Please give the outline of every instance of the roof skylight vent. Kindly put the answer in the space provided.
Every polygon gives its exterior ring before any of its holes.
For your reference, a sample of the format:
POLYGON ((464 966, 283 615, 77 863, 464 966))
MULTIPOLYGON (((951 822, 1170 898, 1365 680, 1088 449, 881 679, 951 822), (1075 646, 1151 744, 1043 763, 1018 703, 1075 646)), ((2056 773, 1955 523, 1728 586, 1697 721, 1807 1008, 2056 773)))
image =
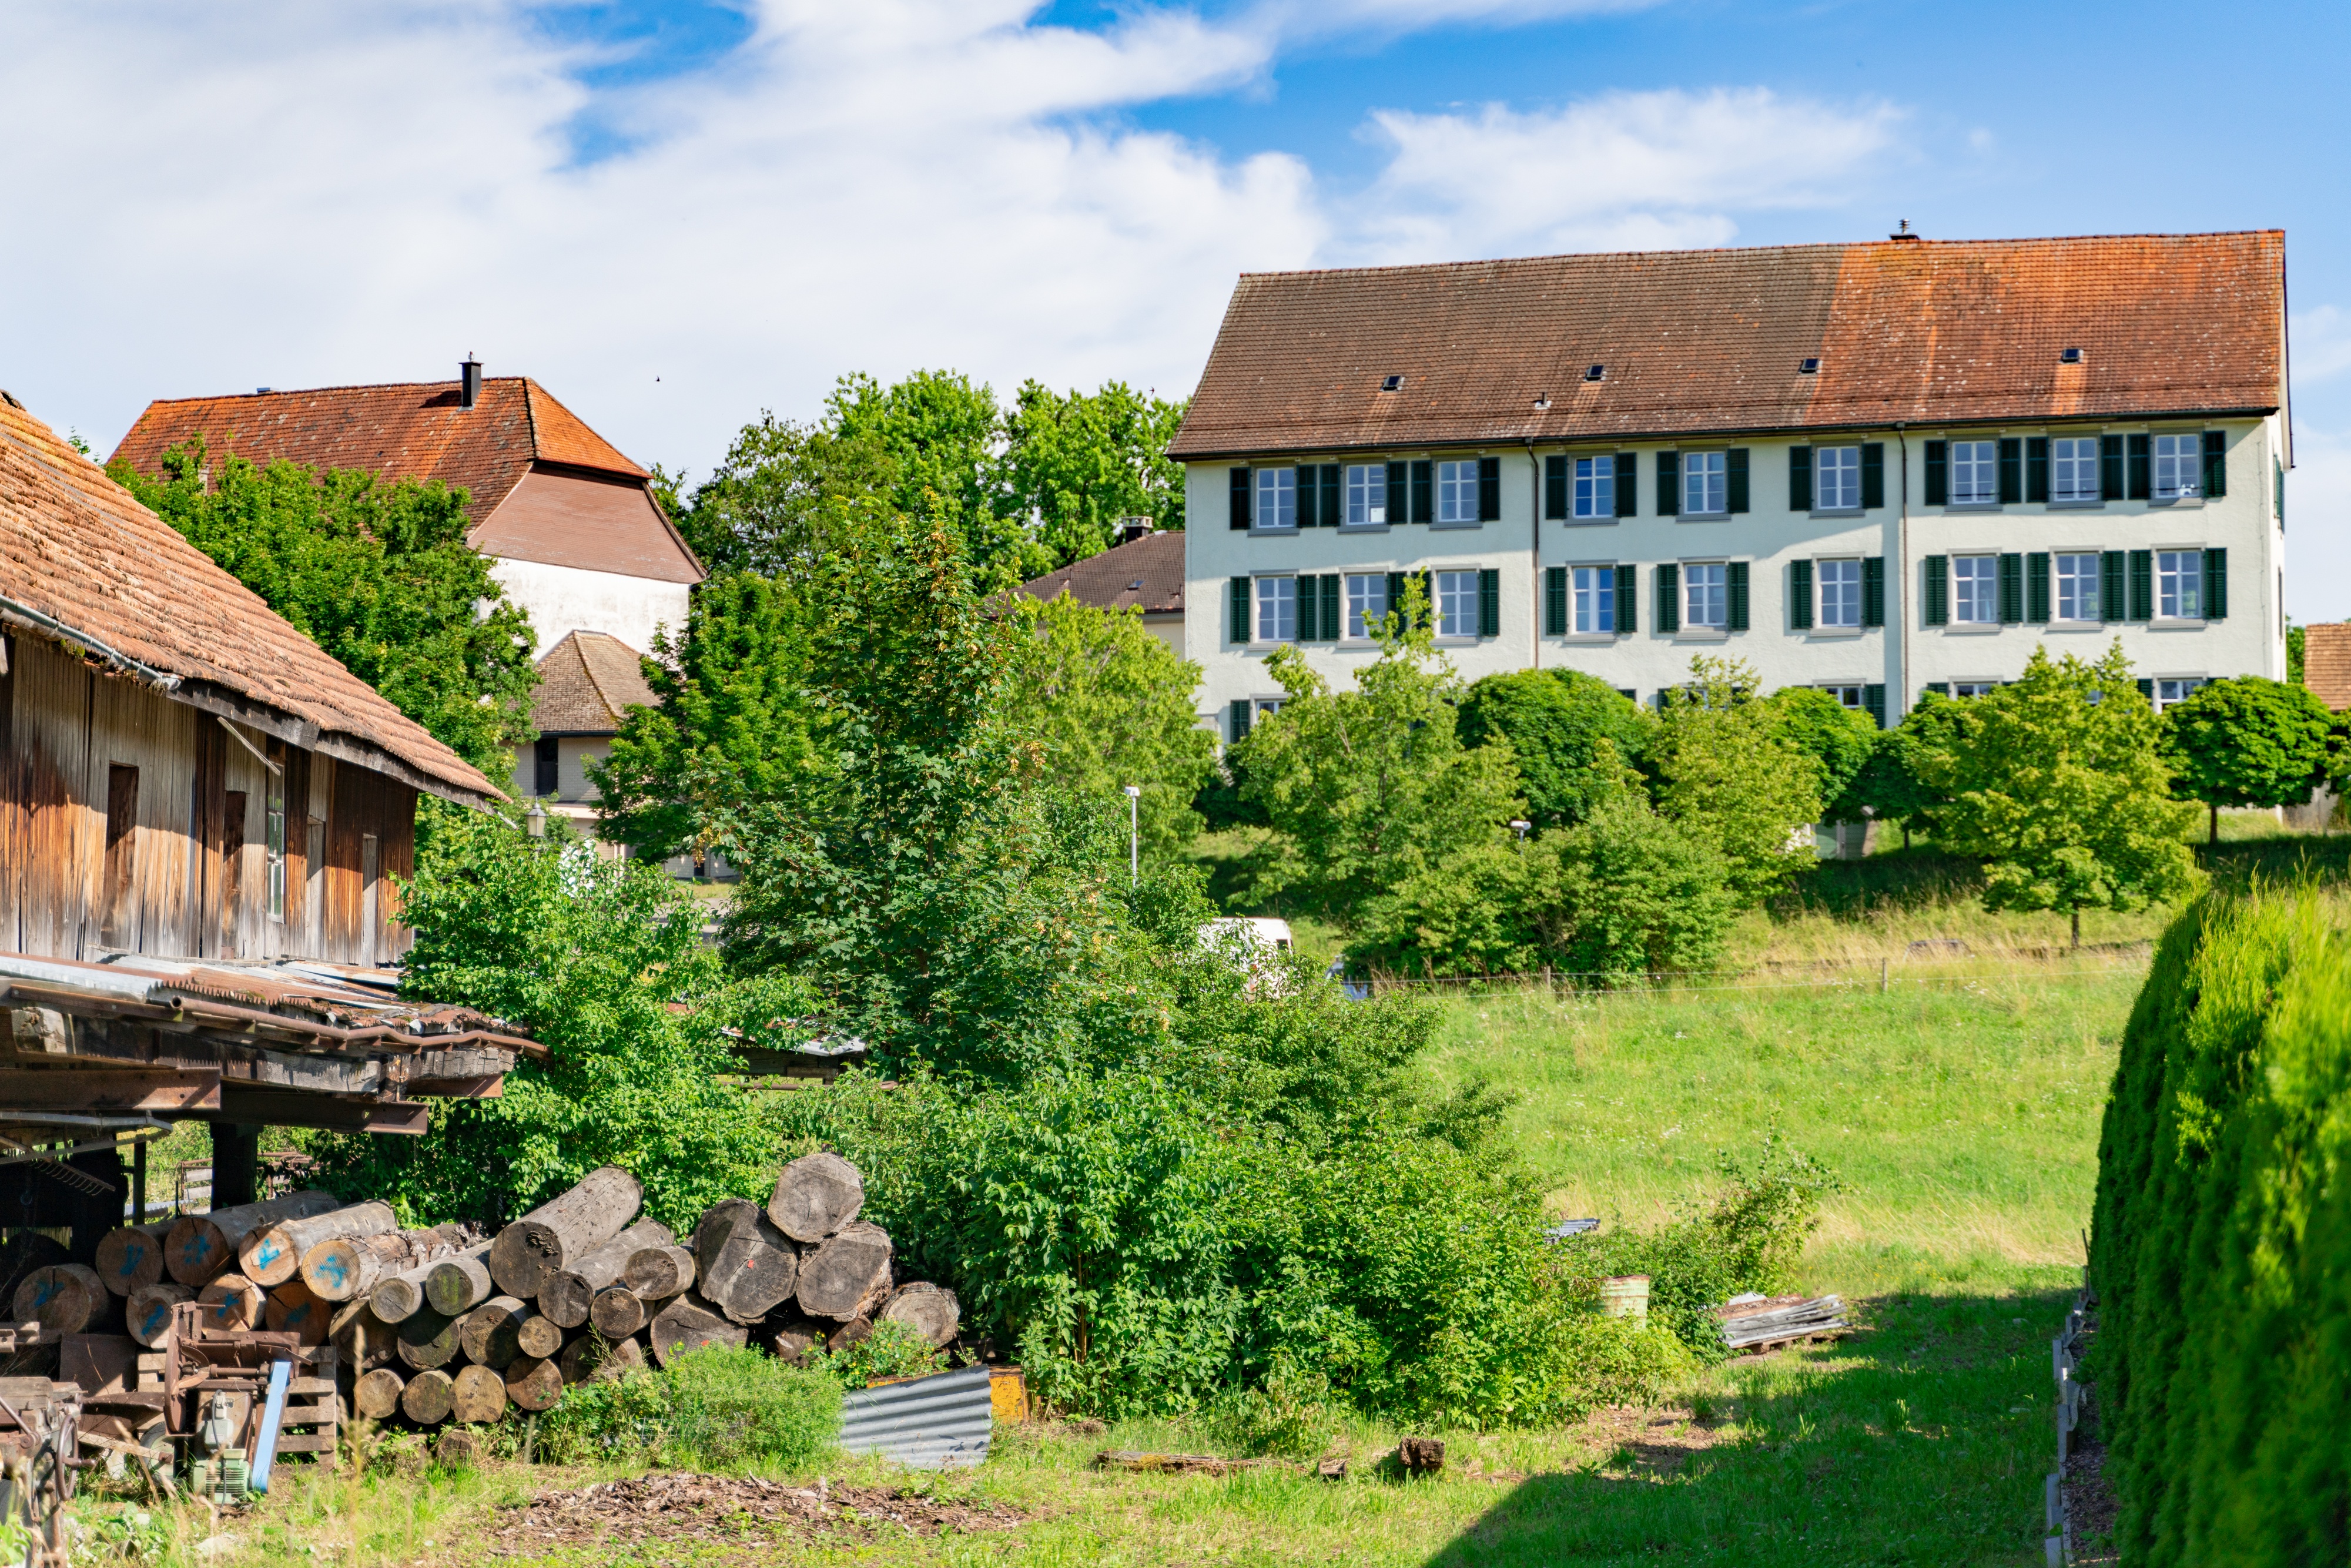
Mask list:
POLYGON ((1821 371, 1822 360, 1818 357, 1805 357, 1800 361, 1800 373, 1810 375, 1816 374, 1821 371))
POLYGON ((1583 378, 1587 382, 1596 382, 1604 380, 1605 364, 1594 363, 1588 366, 1583 378))
POLYGON ((2066 347, 2061 350, 2061 363, 2069 364, 2078 364, 2085 361, 2085 350, 2078 347, 2066 347))
POLYGON ((1551 401, 1548 396, 1547 392, 1539 392, 1533 402, 1533 408, 1538 411, 1546 410, 1551 406, 1551 401))
POLYGON ((1395 392, 1400 390, 1403 380, 1402 375, 1391 374, 1384 378, 1380 390, 1384 392, 1395 392))

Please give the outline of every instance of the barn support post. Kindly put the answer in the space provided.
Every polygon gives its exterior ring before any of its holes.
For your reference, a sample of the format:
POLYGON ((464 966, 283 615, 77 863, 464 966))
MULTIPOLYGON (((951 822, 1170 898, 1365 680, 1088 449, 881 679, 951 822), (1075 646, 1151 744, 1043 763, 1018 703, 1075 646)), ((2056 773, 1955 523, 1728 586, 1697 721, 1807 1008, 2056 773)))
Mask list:
POLYGON ((94 1263, 99 1239, 121 1225, 125 1182, 120 1153, 111 1147, 69 1155, 65 1164, 104 1186, 95 1193, 60 1186, 58 1211, 72 1233, 68 1251, 73 1262, 94 1263))
POLYGON ((258 1146, 263 1128, 255 1124, 217 1123, 212 1126, 213 1157, 213 1187, 211 1207, 215 1209, 255 1203, 258 1198, 258 1146))

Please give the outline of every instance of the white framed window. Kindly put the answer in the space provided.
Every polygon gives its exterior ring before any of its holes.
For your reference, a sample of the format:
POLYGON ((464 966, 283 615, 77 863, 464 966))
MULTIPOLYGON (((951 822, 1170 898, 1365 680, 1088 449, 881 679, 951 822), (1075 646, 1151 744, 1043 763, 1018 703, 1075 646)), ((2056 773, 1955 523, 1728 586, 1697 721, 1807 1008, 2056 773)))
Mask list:
POLYGON ((1817 607, 1816 625, 1823 628, 1859 628, 1862 622, 1862 565, 1857 559, 1820 560, 1816 563, 1817 607))
POLYGON ((1684 608, 1683 627, 1692 631, 1726 631, 1728 619, 1727 567, 1722 562, 1684 564, 1682 568, 1684 608))
POLYGON ((1836 698, 1842 706, 1852 711, 1861 711, 1865 705, 1865 687, 1859 685, 1834 684, 1825 685, 1822 688, 1836 698))
POLYGON ((1254 717, 1260 719, 1279 712, 1286 703, 1286 695, 1253 698, 1254 717))
POLYGON ((2159 711, 2183 699, 2208 684, 2206 677, 2169 677, 2157 679, 2154 684, 2155 705, 2159 711))
POLYGON ((1683 513, 1687 515, 1708 515, 1728 514, 1727 453, 1720 451, 1708 452, 1685 452, 1680 455, 1683 513))
POLYGON ((1383 463, 1349 465, 1345 471, 1345 490, 1344 524, 1351 527, 1382 525, 1386 522, 1386 465, 1383 463))
POLYGON ((2173 500, 2201 496, 2201 433, 2174 434, 2158 434, 2154 437, 2153 496, 2157 500, 2173 500))
POLYGON ((1953 597, 1953 620, 1969 624, 1993 624, 1997 622, 1997 556, 1989 555, 1954 557, 1950 560, 1953 597))
MULTIPOLYGON (((1436 590, 1436 633, 1441 637, 1475 638, 1479 631, 1479 571, 1468 570, 1439 571, 1434 574, 1436 590)), ((1468 465, 1474 479, 1475 465, 1468 465)))
POLYGON ((1997 443, 1992 441, 1955 441, 1949 444, 1949 502, 1952 505, 1991 505, 1998 499, 1997 443))
POLYGON ((2096 622, 2102 619, 2103 611, 2100 600, 2101 566, 2098 553, 2058 553, 2052 559, 2055 591, 2054 619, 2059 622, 2096 622))
POLYGON ((1347 598, 1347 617, 1345 635, 1350 640, 1370 640, 1374 634, 1373 624, 1390 612, 1386 573, 1349 574, 1345 580, 1347 598))
POLYGON ((287 913, 287 873, 286 785, 283 771, 268 771, 266 775, 266 808, 265 836, 266 916, 271 922, 284 924, 287 913))
POLYGON ((1256 476, 1256 503, 1255 526, 1260 529, 1290 529, 1297 526, 1296 501, 1296 469, 1289 467, 1258 469, 1256 476))
POLYGON ((2102 499, 2099 458, 2099 443, 2096 437, 2054 438, 2051 443, 2051 500, 2058 502, 2095 502, 2102 499))
POLYGON ((1982 681, 1966 682, 1951 683, 1952 695, 1956 697, 1974 697, 1987 695, 1996 690, 2000 683, 1992 681, 1982 681))
POLYGON ((1831 446, 1814 448, 1814 507, 1825 510, 1859 510, 1861 506, 1859 446, 1831 446))
POLYGON ((1295 641, 1297 630, 1297 579, 1286 577, 1259 577, 1254 580, 1256 601, 1256 641, 1259 643, 1287 643, 1295 641))
POLYGON ((1441 523, 1477 523, 1479 509, 1479 464, 1474 460, 1439 462, 1437 465, 1437 522, 1441 523))
POLYGON ((1579 634, 1611 633, 1614 632, 1615 570, 1609 566, 1581 566, 1572 569, 1572 628, 1579 634))
POLYGON ((1573 515, 1577 519, 1612 518, 1615 516, 1614 479, 1615 463, 1613 455, 1594 457, 1582 457, 1574 460, 1573 515))
POLYGON ((2157 618, 2160 620, 2199 620, 2203 618, 2203 550, 2201 549, 2156 551, 2157 618))

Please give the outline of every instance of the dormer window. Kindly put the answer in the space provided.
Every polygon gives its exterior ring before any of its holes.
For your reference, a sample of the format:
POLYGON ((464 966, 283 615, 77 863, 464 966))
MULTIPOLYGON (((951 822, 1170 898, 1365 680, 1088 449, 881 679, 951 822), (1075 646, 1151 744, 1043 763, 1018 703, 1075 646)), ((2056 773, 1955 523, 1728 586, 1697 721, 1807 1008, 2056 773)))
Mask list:
POLYGON ((1822 360, 1817 357, 1806 357, 1800 361, 1800 373, 1809 375, 1817 374, 1821 369, 1822 360))
POLYGON ((1383 380, 1380 391, 1393 392, 1400 390, 1403 379, 1401 375, 1390 374, 1383 380))
POLYGON ((2061 352, 2061 364, 2078 364, 2084 362, 2085 350, 2078 347, 2066 347, 2061 352))
POLYGON ((1583 378, 1587 382, 1597 382, 1604 380, 1605 369, 1604 364, 1594 363, 1588 366, 1583 378))

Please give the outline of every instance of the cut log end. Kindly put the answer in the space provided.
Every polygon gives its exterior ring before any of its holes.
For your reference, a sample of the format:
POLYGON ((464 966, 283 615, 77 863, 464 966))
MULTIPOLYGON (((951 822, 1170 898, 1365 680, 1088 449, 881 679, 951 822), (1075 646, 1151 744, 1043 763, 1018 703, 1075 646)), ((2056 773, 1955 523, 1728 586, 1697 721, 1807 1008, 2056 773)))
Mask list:
POLYGON ((122 1226, 99 1239, 93 1267, 108 1291, 127 1297, 164 1279, 164 1252, 172 1222, 162 1221, 138 1226, 122 1226))
POLYGON ((651 1336, 654 1360, 664 1368, 687 1352, 710 1346, 741 1347, 747 1343, 749 1331, 692 1296, 681 1296, 664 1308, 653 1322, 651 1336))
POLYGON ((522 1322, 532 1314, 522 1301, 504 1295, 492 1298, 465 1316, 459 1327, 459 1343, 467 1360, 481 1366, 501 1371, 520 1354, 518 1336, 522 1322))
POLYGON ((502 1417, 507 1404, 507 1384, 500 1371, 477 1364, 462 1368, 453 1378, 452 1415, 456 1421, 469 1425, 492 1423, 502 1417))
POLYGON ((517 1342, 521 1358, 542 1359, 557 1355, 562 1348, 565 1335, 561 1327, 542 1314, 532 1314, 523 1320, 517 1329, 517 1342))
POLYGON ((643 1249, 632 1254, 623 1270, 621 1282, 644 1301, 663 1301, 684 1292, 695 1284, 696 1274, 695 1254, 683 1247, 673 1245, 664 1247, 643 1249))
POLYGON ((110 1294, 95 1271, 78 1263, 67 1262, 47 1266, 30 1272, 18 1285, 11 1303, 15 1322, 37 1321, 41 1324, 44 1340, 84 1332, 108 1309, 110 1294))
POLYGON ((629 1337, 643 1330, 649 1320, 644 1301, 631 1291, 620 1286, 609 1286, 597 1293, 590 1307, 590 1321, 592 1327, 609 1341, 616 1342, 629 1337))
POLYGON ((170 1332, 172 1308, 181 1302, 193 1300, 196 1292, 176 1281, 163 1281, 142 1287, 129 1298, 126 1310, 127 1332, 141 1344, 152 1348, 162 1345, 170 1332))
POLYGON ((507 1399, 517 1407, 532 1413, 550 1408, 559 1397, 565 1382, 559 1363, 550 1357, 521 1357, 509 1365, 505 1374, 505 1388, 507 1399))
POLYGON ((378 1367, 358 1377, 353 1388, 353 1406, 359 1415, 371 1420, 383 1420, 401 1411, 404 1382, 399 1373, 388 1367, 378 1367))
POLYGON ((791 1162, 783 1168, 766 1210, 771 1221, 786 1235, 798 1241, 811 1244, 820 1242, 853 1220, 862 1208, 864 1194, 862 1178, 853 1166, 835 1154, 817 1153, 791 1162))
POLYGON ((918 1333, 934 1349, 944 1348, 953 1341, 960 1326, 960 1304, 953 1292, 927 1281, 911 1282, 898 1290, 882 1312, 882 1321, 900 1322, 918 1333))
POLYGON ((266 1296, 258 1285, 240 1274, 223 1274, 213 1279, 198 1294, 204 1327, 218 1332, 241 1332, 260 1328, 266 1296))
POLYGON ((878 1226, 854 1221, 824 1242, 801 1261, 796 1294, 800 1310, 811 1316, 846 1322, 877 1304, 888 1289, 893 1247, 889 1237, 878 1226))
POLYGON ((419 1372, 406 1383, 401 1396, 401 1410, 410 1420, 423 1426, 436 1425, 448 1419, 455 1408, 455 1380, 446 1373, 435 1368, 419 1372))
POLYGON ((643 1188, 634 1177, 618 1167, 605 1166, 590 1172, 580 1184, 500 1230, 486 1255, 493 1278, 501 1292, 527 1300, 539 1296, 553 1274, 569 1267, 624 1230, 642 1205, 643 1188))
POLYGON ((423 1284, 425 1300, 434 1311, 453 1317, 465 1314, 494 1294, 494 1281, 485 1255, 470 1253, 439 1260, 427 1270, 423 1284))

